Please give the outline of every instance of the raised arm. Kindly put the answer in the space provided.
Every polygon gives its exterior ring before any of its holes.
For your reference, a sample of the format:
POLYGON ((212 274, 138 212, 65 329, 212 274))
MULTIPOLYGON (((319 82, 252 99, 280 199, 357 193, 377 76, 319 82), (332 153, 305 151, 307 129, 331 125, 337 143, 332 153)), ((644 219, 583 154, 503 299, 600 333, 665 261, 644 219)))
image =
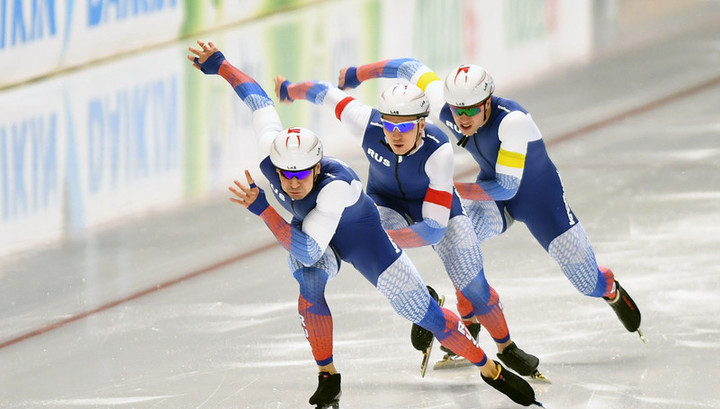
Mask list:
POLYGON ((308 81, 292 83, 280 75, 274 78, 276 96, 280 102, 290 103, 299 99, 304 99, 318 105, 323 105, 331 110, 348 131, 358 144, 361 144, 367 126, 372 113, 372 108, 358 101, 348 94, 327 82, 313 81, 308 81))
MULTIPOLYGON (((246 171, 247 185, 236 180, 229 189, 234 195, 230 200, 243 206, 263 220, 280 243, 299 260, 307 265, 311 265, 322 256, 334 232, 343 210, 342 204, 324 206, 312 210, 308 217, 323 220, 324 225, 318 228, 316 222, 306 220, 302 225, 288 223, 268 202, 262 189, 256 186, 248 171, 246 171)), ((272 101, 258 83, 251 77, 229 63, 213 43, 198 41, 199 48, 188 48, 193 55, 187 56, 196 68, 208 75, 217 74, 226 80, 241 99, 253 111, 253 127, 260 140, 259 151, 264 160, 268 160, 267 156, 271 143, 282 131, 282 126, 272 101)))
POLYGON ((266 156, 273 138, 283 129, 282 124, 272 101, 258 83, 251 77, 229 63, 224 56, 212 42, 196 41, 200 48, 189 47, 189 51, 194 55, 188 55, 187 57, 197 69, 208 75, 218 74, 225 79, 245 104, 253 111, 253 127, 259 141, 258 150, 262 158, 266 156))
POLYGON ((355 88, 365 81, 374 78, 402 78, 415 85, 424 91, 430 102, 431 109, 430 114, 434 120, 439 122, 439 113, 445 103, 443 95, 442 83, 437 74, 418 60, 410 58, 398 58, 385 60, 359 66, 352 66, 341 69, 338 79, 338 85, 339 89, 355 88))

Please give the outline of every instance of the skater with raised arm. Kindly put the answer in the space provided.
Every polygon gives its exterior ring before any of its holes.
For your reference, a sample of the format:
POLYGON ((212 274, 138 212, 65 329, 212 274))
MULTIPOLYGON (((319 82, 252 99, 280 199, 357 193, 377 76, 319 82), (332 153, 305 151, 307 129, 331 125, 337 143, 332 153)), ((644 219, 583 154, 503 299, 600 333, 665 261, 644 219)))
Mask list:
POLYGON ((336 275, 342 260, 350 263, 387 298, 395 311, 401 316, 431 331, 442 344, 458 352, 479 367, 484 381, 521 405, 537 404, 532 387, 524 380, 494 361, 488 360, 484 352, 471 338, 459 318, 449 310, 440 307, 429 294, 418 272, 407 256, 390 238, 384 230, 375 204, 365 193, 355 172, 342 162, 323 155, 322 143, 316 134, 304 128, 283 128, 272 101, 261 87, 249 76, 230 64, 213 44, 198 41, 199 48, 191 47, 188 59, 205 74, 219 74, 230 83, 236 93, 253 112, 253 124, 263 157, 260 164, 261 171, 269 182, 276 200, 293 216, 290 224, 268 203, 263 190, 256 186, 249 172, 245 172, 247 184, 236 180, 230 189, 233 194, 232 200, 261 218, 278 240, 289 251, 288 264, 300 288, 298 310, 319 371, 317 389, 309 401, 318 408, 338 407, 341 394, 340 375, 335 367, 332 351, 332 318, 324 295, 326 282, 336 275))
MULTIPOLYGON (((481 242, 505 232, 514 220, 523 222, 535 238, 558 264, 567 278, 579 292, 587 296, 604 299, 612 308, 627 331, 637 332, 644 341, 640 328, 641 316, 639 309, 627 292, 618 282, 610 269, 598 265, 588 236, 566 200, 565 192, 559 173, 548 155, 541 133, 529 113, 515 101, 494 95, 495 84, 490 74, 480 66, 469 64, 454 68, 447 75, 444 81, 434 72, 417 60, 409 58, 398 58, 342 69, 339 76, 339 88, 357 87, 364 80, 381 77, 402 78, 424 90, 430 100, 432 117, 448 128, 458 138, 458 145, 466 149, 478 164, 480 170, 474 183, 455 183, 481 242)), ((458 310, 464 319, 473 314, 467 303, 459 297, 458 310)))
MULTIPOLYGON (((506 366, 523 375, 542 377, 537 369, 539 362, 538 358, 519 349, 511 338, 497 292, 487 282, 484 272, 480 243, 453 187, 454 165, 453 149, 445 133, 435 125, 425 121, 431 109, 423 90, 412 84, 397 84, 389 87, 380 95, 377 109, 364 104, 327 82, 313 81, 291 83, 279 75, 275 80, 275 92, 282 103, 302 99, 327 107, 343 123, 350 134, 362 148, 369 163, 367 191, 378 207, 384 227, 397 244, 404 248, 431 246, 437 252, 454 286, 471 304, 476 321, 466 324, 476 339, 481 325, 489 331, 506 366)), ((424 351, 432 339, 419 327, 413 326, 411 338, 416 349, 424 351)))

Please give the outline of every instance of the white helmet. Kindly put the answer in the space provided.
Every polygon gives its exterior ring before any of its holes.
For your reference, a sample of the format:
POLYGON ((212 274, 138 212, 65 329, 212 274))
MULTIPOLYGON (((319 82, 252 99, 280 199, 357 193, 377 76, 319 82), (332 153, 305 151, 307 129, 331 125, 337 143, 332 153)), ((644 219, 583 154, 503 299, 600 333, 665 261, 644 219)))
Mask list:
POLYGON ((311 168, 321 161, 323 154, 322 144, 318 136, 313 132, 304 128, 289 128, 279 133, 275 138, 270 147, 270 157, 271 161, 276 168, 283 170, 303 170, 311 168))
POLYGON ((380 113, 386 115, 409 116, 425 117, 429 115, 429 101, 423 91, 418 87, 412 84, 396 84, 387 89, 380 95, 379 100, 378 109, 380 113))
POLYGON ((462 65, 451 71, 446 77, 444 84, 444 96, 447 103, 456 106, 469 106, 477 104, 489 98, 494 91, 495 85, 491 75, 483 68, 477 65, 462 65))

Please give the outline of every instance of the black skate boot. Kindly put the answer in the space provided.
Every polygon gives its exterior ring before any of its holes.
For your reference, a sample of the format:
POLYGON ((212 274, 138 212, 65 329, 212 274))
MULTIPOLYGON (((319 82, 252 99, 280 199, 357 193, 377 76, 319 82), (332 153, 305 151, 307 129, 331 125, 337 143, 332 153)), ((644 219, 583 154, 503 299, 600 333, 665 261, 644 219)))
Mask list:
MULTIPOLYGON (((428 365, 434 339, 434 335, 428 330, 423 328, 417 324, 413 323, 411 330, 411 340, 413 347, 422 352, 423 356, 421 364, 421 376, 424 377, 428 365)), ((444 296, 439 296, 435 290, 431 287, 427 286, 428 291, 431 297, 437 302, 440 307, 442 307, 444 303, 444 296)))
POLYGON ((639 327, 641 322, 641 315, 639 310, 633 300, 625 290, 620 285, 618 281, 615 281, 617 296, 612 302, 608 297, 603 297, 612 308, 626 329, 630 332, 639 331, 639 327))
MULTIPOLYGON (((431 345, 434 337, 432 333, 428 330, 414 323, 413 322, 411 329, 411 342, 414 348, 420 351, 424 351, 428 349, 431 345)), ((431 287, 427 286, 429 293, 433 299, 437 302, 439 302, 439 297, 436 291, 431 287)))
POLYGON ((543 374, 538 371, 539 359, 532 355, 527 353, 518 347, 515 342, 511 342, 508 346, 504 348, 503 352, 497 354, 498 357, 505 365, 519 374, 525 376, 529 376, 535 379, 550 383, 550 382, 543 374))
POLYGON ((505 369, 499 362, 493 361, 497 366, 499 373, 495 379, 485 377, 481 375, 482 379, 489 385, 507 396, 512 400, 520 405, 527 406, 534 404, 542 407, 541 403, 535 400, 535 394, 533 388, 522 378, 510 371, 505 369))
POLYGON ((318 386, 316 392, 309 398, 309 404, 316 405, 316 409, 327 409, 331 408, 335 409, 339 409, 339 400, 341 396, 341 377, 340 373, 332 374, 328 372, 320 372, 318 376, 318 386))
POLYGON ((525 352, 516 345, 515 342, 511 342, 508 346, 504 348, 503 352, 497 354, 498 358, 508 367, 519 374, 524 376, 528 376, 532 374, 536 371, 539 364, 539 359, 536 357, 525 352))

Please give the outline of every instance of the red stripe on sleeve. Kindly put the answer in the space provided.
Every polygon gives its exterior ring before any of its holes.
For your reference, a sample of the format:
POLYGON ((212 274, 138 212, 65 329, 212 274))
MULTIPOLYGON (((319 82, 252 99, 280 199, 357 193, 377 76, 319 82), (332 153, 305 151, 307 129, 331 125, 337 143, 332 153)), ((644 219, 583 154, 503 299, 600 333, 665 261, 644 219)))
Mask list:
POLYGON ((387 59, 373 63, 364 65, 357 68, 356 74, 359 81, 363 82, 369 79, 378 78, 382 77, 383 70, 386 65, 392 60, 387 59))
POLYGON ((260 215, 261 218, 266 224, 279 242, 286 250, 291 251, 291 240, 292 228, 276 210, 272 206, 268 206, 260 215))
POLYGON ((453 197, 450 192, 434 190, 429 188, 424 199, 424 201, 436 204, 447 208, 451 208, 452 201, 453 197))
POLYGON ((355 99, 349 95, 338 103, 335 109, 335 114, 337 119, 341 121, 341 115, 346 106, 352 101, 355 99))
POLYGON ((242 83, 255 82, 253 78, 249 76, 230 64, 230 63, 224 60, 219 68, 218 74, 229 82, 234 89, 237 86, 242 83))

